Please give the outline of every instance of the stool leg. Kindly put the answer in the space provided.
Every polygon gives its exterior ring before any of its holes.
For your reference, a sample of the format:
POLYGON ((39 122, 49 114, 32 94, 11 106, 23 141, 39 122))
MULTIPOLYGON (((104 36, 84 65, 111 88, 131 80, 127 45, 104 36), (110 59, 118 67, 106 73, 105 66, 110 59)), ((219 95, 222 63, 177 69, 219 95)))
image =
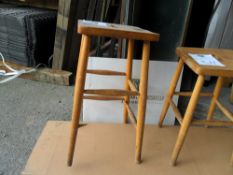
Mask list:
POLYGON ((143 46, 142 58, 141 69, 140 80, 139 91, 140 95, 138 99, 138 106, 137 119, 136 138, 136 162, 139 163, 141 162, 141 154, 143 138, 144 129, 145 117, 146 111, 147 95, 148 77, 149 62, 150 46, 150 42, 148 41, 144 41, 143 46))
MULTIPOLYGON (((130 39, 128 42, 127 60, 126 67, 127 65, 126 69, 126 73, 125 86, 125 90, 129 90, 130 89, 129 85, 128 80, 131 80, 132 74, 132 63, 133 55, 134 41, 130 39)), ((128 113, 126 106, 126 104, 124 104, 123 119, 123 123, 127 123, 128 113)), ((129 104, 130 97, 128 96, 127 95, 124 99, 125 103, 129 104)))
POLYGON ((177 66, 175 73, 173 76, 172 81, 171 81, 169 89, 164 103, 160 117, 159 126, 161 127, 162 125, 167 112, 170 104, 170 101, 173 95, 179 79, 184 63, 182 59, 180 59, 177 66))
POLYGON ((203 86, 204 81, 204 77, 203 75, 199 75, 195 86, 190 100, 182 122, 181 127, 179 131, 178 138, 177 138, 175 146, 173 151, 172 158, 172 165, 175 165, 177 159, 182 147, 190 125, 193 115, 197 102, 198 101, 202 86, 203 86))
POLYGON ((207 117, 207 120, 211 120, 216 106, 216 101, 219 97, 223 83, 223 77, 218 77, 215 88, 214 87, 213 95, 210 105, 207 117))
POLYGON ((71 125, 71 129, 70 140, 68 156, 68 160, 67 162, 68 166, 72 166, 74 152, 77 134, 78 130, 80 114, 82 105, 83 97, 83 92, 85 83, 86 71, 87 67, 88 57, 90 46, 90 37, 85 35, 83 35, 80 49, 78 64, 78 68, 77 70, 75 84, 73 101, 72 120, 71 125))

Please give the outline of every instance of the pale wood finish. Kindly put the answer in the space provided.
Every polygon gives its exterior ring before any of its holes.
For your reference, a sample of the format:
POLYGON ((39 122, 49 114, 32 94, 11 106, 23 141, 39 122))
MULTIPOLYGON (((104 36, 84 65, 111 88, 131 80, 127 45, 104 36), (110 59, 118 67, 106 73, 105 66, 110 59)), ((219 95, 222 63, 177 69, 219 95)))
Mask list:
MULTIPOLYGON (((37 71, 31 73, 23 74, 20 77, 20 78, 27 79, 31 80, 44 82, 61 85, 65 85, 67 86, 72 84, 73 80, 73 78, 72 73, 67 71, 54 69, 46 68, 38 68, 37 71)), ((28 70, 32 69, 34 67, 28 67, 20 65, 7 61, 4 62, 8 63, 6 64, 13 68, 19 70, 23 69, 28 70)), ((3 64, 1 60, 0 62, 0 68, 1 70, 5 70, 7 72, 9 71, 3 64)))
POLYGON ((140 80, 139 91, 140 95, 138 99, 138 105, 137 120, 136 139, 136 162, 139 163, 141 162, 141 154, 143 138, 144 128, 145 118, 146 110, 147 94, 148 76, 149 62, 150 46, 150 42, 146 41, 144 41, 143 45, 142 58, 141 69, 140 80))
POLYGON ((219 49, 190 48, 189 48, 180 47, 176 49, 177 55, 179 55, 182 60, 197 74, 207 75, 214 76, 233 77, 233 59, 232 54, 233 56, 233 50, 219 49), (188 53, 203 54, 211 54, 223 64, 225 65, 224 67, 216 66, 206 66, 200 65, 193 60, 188 54, 188 53))
MULTIPOLYGON (((174 95, 183 96, 191 96, 192 94, 192 92, 175 92, 174 95)), ((212 97, 213 95, 213 93, 203 92, 199 94, 201 95, 199 96, 206 97, 212 97)))
POLYGON ((83 99, 94 100, 102 100, 107 101, 120 100, 124 100, 124 98, 122 97, 116 96, 118 97, 110 96, 90 96, 87 95, 83 96, 83 99))
POLYGON ((217 103, 215 103, 216 101, 219 97, 223 83, 223 77, 218 77, 216 85, 213 93, 213 97, 211 101, 207 117, 207 120, 211 120, 215 109, 215 105, 217 103))
MULTIPOLYGON (((128 47, 127 56, 126 71, 125 86, 125 90, 130 90, 130 84, 129 86, 128 82, 132 77, 132 67, 133 53, 134 45, 134 41, 130 39, 129 41, 128 39, 128 47)), ((123 112, 123 123, 127 123, 128 111, 126 105, 129 104, 130 100, 130 97, 128 96, 126 96, 124 100, 125 102, 123 112)))
POLYGON ((87 94, 105 95, 108 96, 139 96, 139 93, 137 92, 126 90, 110 89, 90 89, 88 90, 84 90, 84 93, 87 94))
POLYGON ((137 120, 134 114, 132 109, 130 108, 129 104, 125 103, 126 108, 129 116, 129 118, 132 124, 134 124, 135 128, 138 126, 135 124, 137 124, 137 120))
POLYGON ((141 29, 137 27, 122 25, 80 20, 78 23, 78 32, 82 34, 82 39, 79 60, 74 97, 71 134, 69 151, 68 158, 68 165, 70 166, 72 163, 77 133, 78 129, 81 106, 83 99, 100 100, 120 100, 124 98, 125 107, 124 122, 125 124, 129 114, 129 118, 134 125, 136 125, 136 162, 139 163, 141 162, 141 154, 143 137, 145 117, 146 111, 147 91, 148 77, 149 59, 150 49, 150 41, 159 41, 159 34, 153 33, 149 31, 141 29), (124 38, 129 39, 128 45, 127 64, 126 73, 116 72, 117 71, 95 70, 87 70, 87 64, 88 54, 90 47, 90 38, 93 36, 107 36, 105 37, 124 38), (85 80, 86 73, 92 73, 102 75, 126 75, 125 84, 125 89, 121 90, 117 89, 90 89, 84 90, 85 80), (134 44, 134 40, 143 40, 142 62, 141 67, 140 83, 139 92, 136 90, 135 86, 131 84, 132 68, 133 50, 134 44), (129 96, 138 96, 139 101, 138 103, 138 107, 137 120, 133 113, 129 106, 129 96), (90 95, 83 95, 88 94, 90 95))
POLYGON ((130 90, 135 92, 138 91, 134 84, 131 80, 128 80, 128 84, 130 88, 130 90))
POLYGON ((68 156, 68 160, 67 162, 68 166, 71 166, 73 161, 74 150, 76 141, 79 123, 79 121, 81 109, 83 98, 83 94, 85 83, 86 73, 88 58, 88 56, 90 48, 90 43, 91 39, 90 36, 84 35, 82 35, 82 40, 79 57, 78 66, 76 77, 74 92, 73 106, 72 115, 71 129, 70 140, 68 156))
POLYGON ((232 112, 223 106, 218 100, 222 86, 223 86, 223 81, 225 77, 233 77, 233 56, 233 51, 229 50, 217 49, 210 49, 188 48, 177 48, 177 53, 179 57, 180 55, 180 60, 175 73, 172 80, 163 108, 160 119, 159 125, 161 126, 170 104, 174 112, 176 117, 181 125, 177 140, 173 151, 172 158, 172 165, 175 165, 179 154, 181 150, 190 125, 191 123, 197 125, 224 126, 233 126, 233 117, 232 112), (181 70, 184 64, 181 65, 181 62, 188 65, 191 69, 193 71, 198 75, 198 78, 193 92, 174 92, 175 87, 178 80, 177 75, 181 70), (208 114, 207 120, 192 120, 192 118, 199 96, 212 97, 210 108, 208 114), (225 65, 225 67, 207 66, 200 66, 188 55, 189 53, 202 54, 211 54, 217 58, 221 62, 225 65), (191 98, 183 118, 182 117, 178 109, 175 105, 171 99, 173 95, 184 96, 191 96, 191 98), (204 81, 204 75, 217 76, 218 79, 213 93, 201 93, 201 89, 203 85, 204 81), (220 109, 224 114, 224 115, 230 119, 230 121, 223 121, 211 120, 216 104, 220 109))
POLYGON ((102 75, 113 76, 124 76, 127 74, 124 72, 115 71, 107 70, 90 70, 90 69, 86 71, 87 73, 92 74, 102 75))
POLYGON ((191 123, 191 122, 196 105, 204 82, 204 77, 203 75, 199 75, 197 81, 192 95, 186 111, 184 117, 178 136, 175 146, 173 151, 172 156, 171 164, 174 165, 175 165, 177 159, 183 145, 185 138, 187 134, 187 132, 191 123))
POLYGON ((150 32, 150 31, 142 29, 138 27, 125 25, 108 23, 98 22, 89 21, 83 20, 79 20, 78 23, 78 33, 95 36, 101 36, 117 38, 124 38, 136 40, 158 41, 160 36, 158 35, 160 34, 150 32))
POLYGON ((216 102, 216 104, 218 107, 224 114, 227 118, 233 122, 233 114, 230 112, 232 111, 230 111, 222 105, 219 101, 219 100, 214 101, 216 102))
POLYGON ((176 106, 172 99, 170 100, 170 104, 172 108, 176 118, 181 125, 183 120, 182 117, 182 116, 180 112, 176 106))
POLYGON ((162 110, 160 117, 159 124, 160 128, 162 126, 163 122, 169 107, 171 98, 173 95, 179 79, 181 72, 183 68, 184 63, 182 59, 180 59, 176 69, 175 74, 174 74, 167 94, 166 97, 162 110))

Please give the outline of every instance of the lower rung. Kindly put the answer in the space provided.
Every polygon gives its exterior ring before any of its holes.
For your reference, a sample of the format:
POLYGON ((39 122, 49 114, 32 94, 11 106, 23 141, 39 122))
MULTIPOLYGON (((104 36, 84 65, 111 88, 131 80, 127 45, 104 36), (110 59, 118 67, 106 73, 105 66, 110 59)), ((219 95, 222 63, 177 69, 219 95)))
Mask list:
POLYGON ((222 121, 212 120, 211 121, 205 120, 194 120, 193 119, 192 124, 198 125, 202 125, 215 126, 233 126, 233 122, 226 121, 222 121))
POLYGON ((124 97, 120 97, 108 96, 89 96, 85 95, 83 98, 83 99, 94 100, 98 100, 109 101, 120 100, 124 100, 124 97))
POLYGON ((138 92, 126 90, 110 89, 90 89, 92 90, 88 89, 90 90, 84 90, 84 93, 87 94, 103 95, 106 96, 122 96, 120 97, 127 96, 138 96, 139 94, 138 92))
POLYGON ((125 72, 121 72, 109 70, 89 70, 91 69, 87 70, 87 73, 92 74, 102 75, 111 76, 124 76, 127 74, 125 72))

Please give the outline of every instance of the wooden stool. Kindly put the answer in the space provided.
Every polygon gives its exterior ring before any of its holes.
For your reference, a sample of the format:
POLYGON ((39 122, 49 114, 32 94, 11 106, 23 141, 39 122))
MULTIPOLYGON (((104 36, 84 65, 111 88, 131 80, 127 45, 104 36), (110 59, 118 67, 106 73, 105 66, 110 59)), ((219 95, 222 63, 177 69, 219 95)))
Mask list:
POLYGON ((77 134, 79 123, 80 113, 83 99, 106 100, 124 100, 124 107, 123 122, 126 123, 128 118, 135 122, 136 128, 136 161, 139 163, 141 160, 141 153, 143 137, 144 124, 146 108, 147 94, 148 75, 149 61, 150 45, 150 41, 159 41, 159 34, 154 33, 137 27, 99 22, 80 20, 78 23, 78 33, 82 33, 82 38, 80 51, 79 56, 75 87, 74 91, 73 108, 72 114, 71 133, 68 157, 68 166, 72 165, 74 151, 77 134), (89 54, 91 39, 92 36, 100 36, 118 38, 124 38, 128 39, 127 64, 126 73, 108 70, 87 70, 88 54, 89 54), (85 81, 86 73, 104 75, 126 76, 125 83, 125 90, 119 90, 115 89, 109 90, 104 89, 88 90, 84 90, 85 81), (137 90, 131 80, 134 40, 139 40, 143 41, 142 59, 140 80, 139 93, 137 90), (129 96, 138 96, 138 106, 137 121, 129 106, 129 96))
MULTIPOLYGON (((172 158, 172 165, 175 165, 177 159, 180 152, 189 128, 190 124, 201 124, 213 126, 233 126, 233 114, 220 103, 218 99, 222 86, 224 77, 233 77, 233 50, 213 49, 187 48, 177 48, 177 54, 180 58, 178 65, 170 85, 170 87, 167 95, 165 101, 160 118, 159 126, 162 126, 165 117, 170 104, 174 112, 176 118, 181 126, 175 146, 173 151, 172 158), (193 92, 175 92, 175 89, 184 64, 186 64, 191 70, 195 72, 198 76, 193 92), (207 120, 192 120, 193 115, 199 96, 203 96, 212 97, 212 98, 208 113, 207 120), (199 54, 210 54, 217 58, 221 63, 225 65, 224 67, 218 66, 207 66, 199 65, 188 53, 199 54), (175 104, 172 100, 173 95, 184 96, 191 96, 190 100, 183 118, 175 104), (218 77, 216 85, 213 93, 200 93, 206 76, 214 76, 218 77), (220 121, 212 120, 213 113, 216 105, 230 121, 220 121)), ((232 165, 233 163, 233 153, 232 155, 232 165)))

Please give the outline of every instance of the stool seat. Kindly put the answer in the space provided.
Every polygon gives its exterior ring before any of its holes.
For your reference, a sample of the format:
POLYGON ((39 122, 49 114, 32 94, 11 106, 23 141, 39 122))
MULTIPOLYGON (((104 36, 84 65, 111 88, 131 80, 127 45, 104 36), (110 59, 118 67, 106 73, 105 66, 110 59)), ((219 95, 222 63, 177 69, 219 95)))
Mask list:
POLYGON ((158 41, 160 36, 159 34, 151 32, 147 30, 142 29, 138 27, 126 25, 109 23, 100 22, 84 20, 79 20, 78 23, 78 33, 94 36, 100 36, 118 38, 122 38, 138 40, 151 41, 158 41))
POLYGON ((179 47, 181 48, 177 48, 176 52, 185 63, 197 74, 208 75, 212 76, 216 76, 233 77, 233 50, 221 49, 215 49, 193 48, 189 48, 179 47), (190 53, 199 54, 210 54, 215 57, 218 61, 222 63, 225 66, 212 66, 200 65, 194 60, 193 60, 191 56, 189 56, 190 53))

